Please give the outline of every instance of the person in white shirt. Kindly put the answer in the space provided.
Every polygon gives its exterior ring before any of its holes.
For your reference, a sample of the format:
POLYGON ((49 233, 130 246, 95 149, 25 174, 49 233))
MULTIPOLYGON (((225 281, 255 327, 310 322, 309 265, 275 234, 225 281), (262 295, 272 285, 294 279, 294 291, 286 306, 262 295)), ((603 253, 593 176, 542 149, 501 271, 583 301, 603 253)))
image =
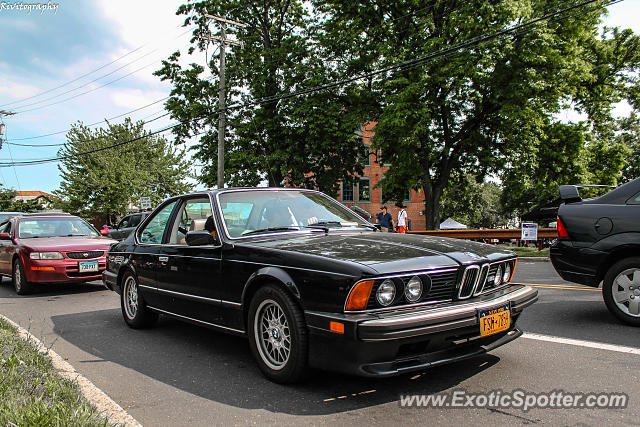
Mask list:
POLYGON ((400 233, 406 233, 406 226, 407 214, 405 210, 406 206, 401 203, 396 204, 400 209, 398 213, 397 228, 397 232, 400 233))

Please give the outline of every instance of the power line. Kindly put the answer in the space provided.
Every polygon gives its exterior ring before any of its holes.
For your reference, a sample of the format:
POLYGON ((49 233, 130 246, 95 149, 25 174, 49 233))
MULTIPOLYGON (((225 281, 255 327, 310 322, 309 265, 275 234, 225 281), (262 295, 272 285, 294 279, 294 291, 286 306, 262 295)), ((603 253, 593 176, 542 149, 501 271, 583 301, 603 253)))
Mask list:
MULTIPOLYGON (((105 119, 86 125, 88 127, 94 126, 99 124, 105 122, 119 118, 152 106, 168 99, 170 97, 168 96, 162 98, 140 107, 122 114, 105 119)), ((47 134, 39 135, 35 136, 18 138, 8 139, 9 142, 28 140, 41 138, 60 134, 64 134, 68 132, 72 128, 68 128, 68 129, 47 134)), ((15 144, 15 143, 11 145, 34 146, 46 146, 44 145, 40 145, 32 144, 34 145, 24 144, 15 144)))
MULTIPOLYGON (((28 144, 8 142, 5 141, 6 144, 15 146, 30 147, 46 147, 63 146, 67 144, 71 144, 72 145, 79 142, 83 143, 88 142, 98 141, 103 139, 106 137, 98 137, 90 139, 74 142, 57 143, 49 144, 28 144)), ((168 112, 161 115, 145 121, 142 121, 141 124, 144 125, 155 121, 170 114, 169 112, 168 112)), ((155 114, 165 110, 161 110, 153 114, 155 114)))
MULTIPOLYGON (((97 68, 74 79, 53 88, 43 91, 31 96, 2 105, 3 107, 20 103, 24 101, 32 99, 51 92, 66 86, 103 69, 117 62, 138 51, 152 43, 156 41, 148 42, 107 63, 97 68)), ((187 32, 185 32, 175 38, 179 38, 187 32)), ((175 28, 180 28, 183 26, 181 25, 175 28)))
MULTIPOLYGON (((413 67, 423 63, 432 61, 441 57, 445 57, 462 49, 478 45, 499 37, 531 26, 535 24, 561 15, 596 2, 600 0, 587 0, 575 5, 553 12, 548 13, 542 16, 487 35, 483 35, 448 48, 411 60, 392 65, 381 69, 331 83, 317 86, 283 95, 268 97, 258 100, 226 107, 225 110, 229 110, 256 105, 266 104, 319 91, 341 86, 359 80, 387 72, 408 67, 413 67)), ((55 158, 7 163, 0 163, 0 167, 21 166, 54 162, 116 147, 141 139, 141 136, 133 140, 125 141, 109 146, 81 153, 77 153, 73 156, 61 156, 55 158)), ((220 112, 214 111, 207 115, 203 115, 174 124, 161 130, 147 135, 149 136, 169 130, 181 125, 220 112)), ((599 7, 605 7, 611 4, 618 3, 624 0, 615 0, 599 7)))

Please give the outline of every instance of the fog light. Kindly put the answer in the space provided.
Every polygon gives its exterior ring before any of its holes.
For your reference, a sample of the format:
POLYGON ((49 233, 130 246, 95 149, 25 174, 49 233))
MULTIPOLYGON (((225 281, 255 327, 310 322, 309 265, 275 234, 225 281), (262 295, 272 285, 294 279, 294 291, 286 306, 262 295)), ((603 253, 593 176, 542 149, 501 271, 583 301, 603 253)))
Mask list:
POLYGON ((423 289, 423 285, 421 279, 417 276, 415 276, 410 279, 405 288, 404 294, 407 301, 411 302, 415 302, 419 300, 422 294, 423 289))
POLYGON ((386 279, 378 288, 376 292, 376 298, 379 304, 383 306, 387 306, 392 303, 395 298, 396 289, 394 284, 392 280, 386 279))

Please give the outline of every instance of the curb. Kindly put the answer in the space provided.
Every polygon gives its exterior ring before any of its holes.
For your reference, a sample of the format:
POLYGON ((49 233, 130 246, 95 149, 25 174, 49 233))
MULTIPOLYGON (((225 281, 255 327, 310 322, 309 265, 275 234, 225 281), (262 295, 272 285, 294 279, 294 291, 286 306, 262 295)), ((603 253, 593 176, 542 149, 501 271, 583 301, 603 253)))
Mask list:
POLYGON ((518 257, 519 262, 520 261, 533 262, 550 262, 550 258, 548 257, 518 257))
POLYGON ((18 335, 22 340, 32 343, 39 352, 49 357, 56 372, 61 377, 72 381, 77 384, 82 394, 98 411, 103 416, 107 418, 110 423, 126 426, 137 427, 143 426, 129 414, 106 394, 85 377, 76 371, 71 364, 63 360, 63 358, 51 349, 46 347, 43 343, 29 332, 10 319, 0 313, 0 318, 13 326, 17 331, 18 335))

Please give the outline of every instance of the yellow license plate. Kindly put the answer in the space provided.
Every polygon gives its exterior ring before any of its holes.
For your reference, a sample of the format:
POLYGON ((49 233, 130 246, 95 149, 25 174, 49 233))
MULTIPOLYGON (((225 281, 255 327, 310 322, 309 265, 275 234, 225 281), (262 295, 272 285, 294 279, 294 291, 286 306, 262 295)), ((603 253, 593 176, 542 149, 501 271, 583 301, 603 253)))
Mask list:
POLYGON ((487 336, 510 329, 510 308, 509 304, 498 307, 479 311, 480 332, 481 336, 487 336))

